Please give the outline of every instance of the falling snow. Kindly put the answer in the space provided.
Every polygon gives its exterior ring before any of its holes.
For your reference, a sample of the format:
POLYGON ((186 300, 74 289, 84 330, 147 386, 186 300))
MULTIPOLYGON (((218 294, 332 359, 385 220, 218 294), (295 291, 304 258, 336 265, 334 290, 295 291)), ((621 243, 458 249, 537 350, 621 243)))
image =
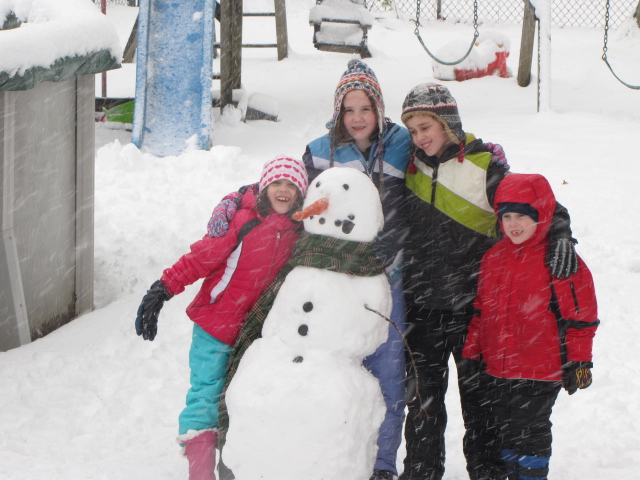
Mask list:
MULTIPOLYGON (((130 143, 130 132, 113 124, 96 124, 95 288, 97 309, 41 339, 0 355, 0 477, 4 480, 152 480, 186 478, 187 465, 176 444, 177 420, 188 386, 188 353, 191 325, 184 312, 198 285, 167 303, 160 316, 158 336, 154 342, 144 342, 134 334, 134 316, 145 289, 197 238, 203 236, 211 210, 223 195, 257 179, 264 160, 282 152, 301 157, 308 142, 323 134, 333 111, 333 91, 351 55, 315 51, 312 44, 313 28, 307 23, 313 0, 287 2, 290 57, 278 63, 275 50, 243 50, 243 87, 278 100, 278 121, 223 122, 215 109, 212 151, 191 151, 178 157, 157 158, 141 152, 130 143)), ((640 93, 618 83, 601 60, 603 32, 590 29, 552 29, 548 110, 537 113, 537 72, 534 68, 531 87, 519 88, 515 78, 486 77, 447 85, 457 100, 465 130, 504 147, 514 172, 545 174, 560 202, 570 210, 578 251, 594 274, 602 323, 594 340, 594 386, 571 397, 562 392, 552 414, 554 439, 550 478, 570 480, 633 479, 640 468, 640 381, 636 372, 640 301, 640 242, 638 184, 640 177, 640 155, 636 147, 640 123, 640 93)), ((413 35, 413 24, 390 13, 375 21, 368 38, 373 58, 366 60, 380 79, 388 117, 398 122, 404 96, 414 85, 433 80, 431 61, 413 35)), ((610 32, 609 58, 616 71, 631 84, 640 84, 640 34, 627 24, 624 32, 610 32)), ((450 416, 446 434, 447 456, 445 480, 467 479, 461 448, 463 429, 454 385, 446 398, 450 416)), ((427 22, 429 47, 437 48, 455 40, 473 38, 471 25, 427 22)), ((134 91, 135 65, 107 74, 109 96, 131 96, 134 91)), ((135 17, 135 8, 111 5, 108 15, 116 24, 122 47, 126 43, 135 17)), ((511 40, 510 70, 517 72, 521 30, 518 25, 490 25, 511 40)), ((399 469, 405 448, 400 446, 399 469)))

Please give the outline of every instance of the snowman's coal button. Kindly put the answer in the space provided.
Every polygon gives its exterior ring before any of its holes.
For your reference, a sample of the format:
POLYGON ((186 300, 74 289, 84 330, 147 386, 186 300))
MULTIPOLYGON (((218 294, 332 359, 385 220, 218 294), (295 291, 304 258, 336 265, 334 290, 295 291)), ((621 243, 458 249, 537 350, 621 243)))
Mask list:
POLYGON ((313 310, 313 303, 311 302, 305 302, 303 306, 303 311, 308 313, 309 312, 312 310, 313 310))
POLYGON ((298 356, 293 359, 294 364, 295 363, 301 363, 303 361, 303 357, 302 356, 298 356))
POLYGON ((301 324, 298 329, 298 333, 302 336, 306 336, 308 332, 308 326, 304 324, 301 324))
POLYGON ((320 187, 321 183, 321 182, 318 181, 316 184, 316 188, 320 187))
POLYGON ((325 218, 320 218, 319 221, 320 224, 324 224, 325 222, 325 218))
POLYGON ((349 185, 347 184, 343 184, 343 188, 346 190, 350 189, 349 188, 349 185))

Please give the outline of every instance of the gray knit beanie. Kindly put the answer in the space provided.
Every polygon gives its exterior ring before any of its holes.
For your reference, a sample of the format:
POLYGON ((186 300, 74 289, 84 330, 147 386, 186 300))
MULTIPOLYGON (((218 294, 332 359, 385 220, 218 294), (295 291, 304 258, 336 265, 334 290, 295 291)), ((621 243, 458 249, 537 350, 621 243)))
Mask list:
POLYGON ((447 87, 440 84, 432 83, 424 83, 416 86, 408 93, 403 103, 403 108, 401 118, 402 122, 406 125, 406 121, 414 116, 421 115, 427 115, 431 116, 441 123, 444 127, 446 132, 453 142, 457 144, 466 140, 466 136, 463 130, 456 101, 451 94, 447 87))

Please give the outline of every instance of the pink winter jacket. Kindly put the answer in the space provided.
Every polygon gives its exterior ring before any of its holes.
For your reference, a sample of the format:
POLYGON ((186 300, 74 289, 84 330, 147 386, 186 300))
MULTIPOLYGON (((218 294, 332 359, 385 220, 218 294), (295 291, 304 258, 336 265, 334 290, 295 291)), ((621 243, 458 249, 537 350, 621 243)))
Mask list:
POLYGON ((205 277, 199 292, 186 310, 188 316, 207 332, 224 343, 233 346, 236 340, 245 317, 260 295, 290 258, 299 235, 298 225, 284 214, 272 214, 265 218, 259 215, 256 208, 256 197, 250 191, 244 196, 242 206, 230 224, 228 233, 221 237, 205 237, 191 246, 191 252, 183 256, 170 268, 165 269, 161 280, 170 294, 175 295, 184 291, 185 287, 205 277), (258 216, 261 222, 250 231, 238 246, 238 235, 243 225, 258 216))

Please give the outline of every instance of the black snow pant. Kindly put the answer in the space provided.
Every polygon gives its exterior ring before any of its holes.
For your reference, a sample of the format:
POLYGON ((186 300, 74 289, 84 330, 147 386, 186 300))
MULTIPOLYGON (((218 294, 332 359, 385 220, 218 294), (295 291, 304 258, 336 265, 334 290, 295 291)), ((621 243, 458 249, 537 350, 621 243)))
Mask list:
POLYGON ((509 379, 494 377, 485 373, 480 375, 480 380, 487 393, 487 403, 490 422, 495 424, 498 428, 500 448, 507 465, 507 469, 514 478, 530 478, 543 479, 547 477, 552 448, 551 415, 553 406, 562 387, 562 381, 545 381, 526 379, 509 379))
MULTIPOLYGON (((403 473, 399 480, 441 480, 444 474, 445 456, 445 431, 447 420, 445 401, 449 377, 449 361, 451 354, 459 362, 469 323, 473 315, 472 309, 457 313, 438 310, 425 310, 411 315, 408 319, 407 339, 411 352, 407 367, 407 379, 408 413, 405 425, 406 454, 403 473)), ((506 476, 502 462, 495 432, 489 431, 495 427, 488 422, 482 402, 485 396, 481 390, 477 374, 474 378, 457 378, 465 430, 463 448, 470 480, 494 480, 506 476)))

